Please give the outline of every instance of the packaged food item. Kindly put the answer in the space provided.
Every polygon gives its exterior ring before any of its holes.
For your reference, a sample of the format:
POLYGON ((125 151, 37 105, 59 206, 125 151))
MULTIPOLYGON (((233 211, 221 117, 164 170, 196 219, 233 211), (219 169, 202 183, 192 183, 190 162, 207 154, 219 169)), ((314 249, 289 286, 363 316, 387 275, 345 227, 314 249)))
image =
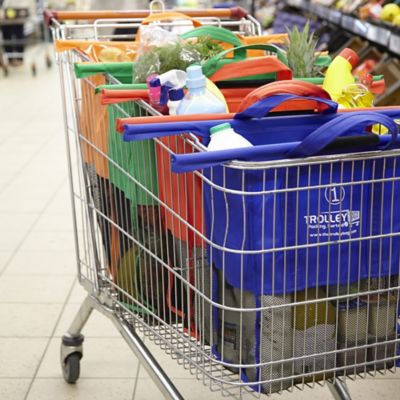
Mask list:
POLYGON ((296 293, 295 302, 304 302, 306 303, 294 307, 293 319, 294 339, 293 356, 298 359, 294 363, 294 373, 299 374, 306 375, 310 374, 309 380, 319 379, 319 375, 314 373, 334 367, 335 361, 335 356, 333 352, 336 346, 336 339, 335 335, 336 325, 336 314, 335 309, 328 300, 318 300, 327 298, 325 290, 318 288, 310 288, 296 293), (323 355, 311 356, 319 353, 328 353, 323 355), (301 358, 308 355, 311 357, 301 358))

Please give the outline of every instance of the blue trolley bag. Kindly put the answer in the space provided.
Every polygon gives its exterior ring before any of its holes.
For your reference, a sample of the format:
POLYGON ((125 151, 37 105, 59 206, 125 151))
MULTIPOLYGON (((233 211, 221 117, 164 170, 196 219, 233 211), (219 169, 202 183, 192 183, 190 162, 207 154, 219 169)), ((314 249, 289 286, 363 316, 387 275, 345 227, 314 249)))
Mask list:
MULTIPOLYGON (((241 374, 243 380, 255 390, 270 393, 283 390, 304 379, 318 379, 329 376, 329 369, 335 367, 335 323, 326 319, 316 324, 312 334, 294 325, 298 308, 293 303, 300 293, 326 299, 327 285, 347 284, 368 277, 398 274, 400 218, 394 212, 394 201, 400 193, 399 180, 398 153, 378 150, 399 146, 397 127, 393 120, 400 115, 399 108, 363 112, 335 113, 337 105, 329 100, 319 100, 329 105, 326 115, 276 116, 263 118, 268 111, 292 95, 280 95, 261 100, 229 121, 234 129, 255 145, 249 148, 173 155, 171 165, 174 172, 199 170, 203 185, 205 227, 208 244, 207 255, 212 269, 212 319, 214 355, 228 368, 241 374), (373 123, 388 126, 389 134, 378 136, 365 131, 373 123), (225 164, 233 160, 250 162, 225 164), (299 355, 304 361, 293 362, 299 355)), ((183 123, 167 123, 125 127, 125 140, 142 140, 151 137, 167 136, 190 131, 200 136, 205 144, 209 138, 209 128, 226 120, 183 123)), ((324 299, 316 307, 324 316, 332 315, 332 305, 324 299)))
MULTIPOLYGON (((204 169, 204 208, 207 236, 210 241, 209 252, 210 261, 220 270, 223 264, 226 278, 232 286, 260 295, 284 294, 319 286, 345 284, 366 278, 397 274, 399 269, 400 239, 400 214, 394 213, 394 201, 400 194, 400 172, 398 156, 384 152, 358 153, 354 156, 312 158, 309 162, 291 162, 257 167, 257 164, 221 165, 221 160, 251 160, 252 154, 257 161, 263 160, 259 152, 266 154, 269 147, 282 158, 302 158, 320 154, 340 136, 360 142, 363 150, 384 150, 397 143, 397 127, 392 118, 377 112, 343 113, 319 127, 299 142, 290 142, 240 149, 178 155, 173 156, 173 167, 176 172, 189 170, 188 163, 204 169), (366 134, 366 129, 374 124, 388 126, 389 135, 366 134), (374 145, 369 147, 362 142, 363 136, 374 145), (180 159, 186 161, 181 168, 180 159)), ((355 149, 343 148, 338 152, 349 152, 355 149)), ((243 134, 249 141, 253 137, 243 134)))
MULTIPOLYGON (((326 287, 350 284, 366 278, 398 275, 399 271, 400 251, 400 214, 394 212, 394 201, 400 194, 399 154, 381 151, 362 153, 367 150, 385 150, 398 145, 397 127, 392 118, 377 112, 342 113, 305 136, 302 141, 262 145, 260 138, 256 146, 250 148, 173 156, 173 167, 175 171, 190 169, 190 163, 204 172, 204 210, 207 236, 209 240, 208 253, 210 264, 216 269, 213 299, 221 305, 213 309, 213 325, 218 339, 213 349, 215 355, 231 369, 241 372, 243 380, 248 382, 255 390, 270 393, 280 391, 296 383, 295 375, 310 372, 309 378, 317 380, 335 367, 335 349, 336 343, 334 322, 317 325, 311 335, 303 332, 301 343, 317 343, 317 348, 305 349, 293 340, 295 333, 293 323, 296 308, 292 304, 297 293, 315 288, 314 293, 325 293, 326 287), (276 158, 288 159, 287 163, 217 165, 230 160, 260 161, 276 158), (365 129, 374 124, 382 124, 388 128, 390 134, 379 136, 367 133, 365 129), (298 370, 291 359, 309 354, 298 370), (332 153, 351 153, 355 148, 359 153, 314 157, 310 156, 332 153), (307 162, 289 159, 310 157, 307 162)), ((332 312, 332 305, 326 301, 320 302, 324 315, 332 312)), ((253 138, 241 131, 249 141, 253 138)))

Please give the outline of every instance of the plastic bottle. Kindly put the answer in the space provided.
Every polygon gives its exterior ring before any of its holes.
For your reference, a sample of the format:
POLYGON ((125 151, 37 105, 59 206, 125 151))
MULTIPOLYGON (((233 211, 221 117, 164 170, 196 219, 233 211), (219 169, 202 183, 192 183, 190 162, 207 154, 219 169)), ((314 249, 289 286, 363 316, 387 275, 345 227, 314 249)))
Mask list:
POLYGON ((183 88, 178 88, 180 89, 171 89, 169 92, 169 100, 167 104, 169 110, 169 114, 172 115, 176 115, 177 113, 177 109, 180 103, 184 97, 184 92, 183 88))
POLYGON ((224 123, 215 126, 210 129, 211 138, 210 142, 208 146, 208 150, 223 150, 230 149, 247 147, 251 147, 253 145, 249 141, 239 134, 234 131, 229 123, 224 123))
POLYGON ((206 90, 206 78, 203 73, 200 66, 195 65, 187 68, 187 80, 186 85, 188 89, 188 92, 177 108, 177 114, 180 115, 184 114, 223 113, 226 111, 226 104, 214 95, 206 90))
POLYGON ((166 106, 160 102, 161 96, 161 86, 159 82, 158 77, 156 74, 152 74, 150 75, 149 75, 146 81, 149 93, 149 100, 152 107, 158 111, 164 114, 166 110, 166 106))
POLYGON ((345 48, 332 62, 329 66, 326 72, 325 77, 323 84, 323 88, 328 92, 333 100, 337 101, 342 94, 343 89, 348 85, 354 83, 355 79, 351 73, 353 68, 357 65, 359 58, 357 54, 351 49, 345 48))

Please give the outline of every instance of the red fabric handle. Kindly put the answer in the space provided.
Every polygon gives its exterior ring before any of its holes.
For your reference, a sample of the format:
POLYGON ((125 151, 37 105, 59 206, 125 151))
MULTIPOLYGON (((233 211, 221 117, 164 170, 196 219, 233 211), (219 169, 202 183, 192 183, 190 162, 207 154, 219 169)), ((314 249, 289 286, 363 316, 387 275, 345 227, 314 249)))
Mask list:
MULTIPOLYGON (((297 81, 293 80, 288 80, 286 81, 278 81, 264 85, 254 90, 244 98, 239 107, 239 112, 243 111, 256 102, 262 99, 279 94, 291 94, 301 96, 309 96, 327 99, 331 99, 329 95, 323 88, 308 82, 297 81)), ((328 106, 311 100, 309 101, 305 101, 293 100, 279 106, 276 111, 289 111, 311 110, 318 109, 318 111, 322 111, 328 106)))

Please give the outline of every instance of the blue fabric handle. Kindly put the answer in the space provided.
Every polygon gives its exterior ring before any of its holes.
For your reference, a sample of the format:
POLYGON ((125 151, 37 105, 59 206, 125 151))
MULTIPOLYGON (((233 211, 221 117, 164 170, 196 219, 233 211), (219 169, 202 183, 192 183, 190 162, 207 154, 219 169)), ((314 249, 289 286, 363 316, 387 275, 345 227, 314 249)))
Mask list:
MULTIPOLYGON (((124 125, 124 141, 130 142, 177 135, 187 132, 191 132, 203 138, 209 139, 210 135, 209 131, 212 126, 224 123, 229 122, 234 130, 247 138, 254 144, 257 137, 263 140, 269 139, 277 141, 298 141, 298 133, 305 134, 302 138, 323 124, 331 120, 334 120, 343 114, 331 114, 327 115, 315 114, 304 115, 278 116, 272 118, 256 119, 228 119, 200 121, 190 121, 143 124, 128 124, 124 125), (293 133, 293 128, 297 129, 293 133), (264 134, 268 132, 267 136, 264 134)), ((374 110, 375 114, 387 115, 392 118, 400 118, 400 109, 392 108, 394 109, 374 110)))
POLYGON ((357 129, 364 129, 374 124, 379 124, 384 125, 392 136, 392 142, 386 145, 386 147, 395 142, 397 137, 398 131, 396 123, 390 118, 384 115, 376 113, 371 111, 372 112, 365 112, 342 114, 333 120, 321 126, 309 135, 297 146, 286 155, 289 157, 307 157, 318 153, 339 136, 345 136, 357 129))
POLYGON ((256 102, 251 105, 245 110, 239 113, 235 114, 234 118, 237 119, 260 118, 264 117, 272 110, 283 103, 290 100, 312 100, 326 105, 329 107, 322 113, 336 113, 338 106, 338 104, 331 100, 315 97, 305 96, 301 96, 289 94, 279 94, 264 98, 256 102))
POLYGON ((176 154, 171 156, 171 166, 173 172, 186 172, 209 167, 217 165, 234 160, 247 161, 262 161, 281 158, 286 158, 305 157, 319 153, 322 150, 339 136, 345 136, 356 130, 358 131, 374 124, 381 124, 388 128, 388 134, 379 136, 381 149, 385 149, 395 143, 399 144, 397 126, 391 118, 383 114, 372 112, 363 112, 359 113, 354 113, 342 114, 331 120, 318 128, 300 142, 296 142, 278 143, 244 148, 185 154, 176 154))

